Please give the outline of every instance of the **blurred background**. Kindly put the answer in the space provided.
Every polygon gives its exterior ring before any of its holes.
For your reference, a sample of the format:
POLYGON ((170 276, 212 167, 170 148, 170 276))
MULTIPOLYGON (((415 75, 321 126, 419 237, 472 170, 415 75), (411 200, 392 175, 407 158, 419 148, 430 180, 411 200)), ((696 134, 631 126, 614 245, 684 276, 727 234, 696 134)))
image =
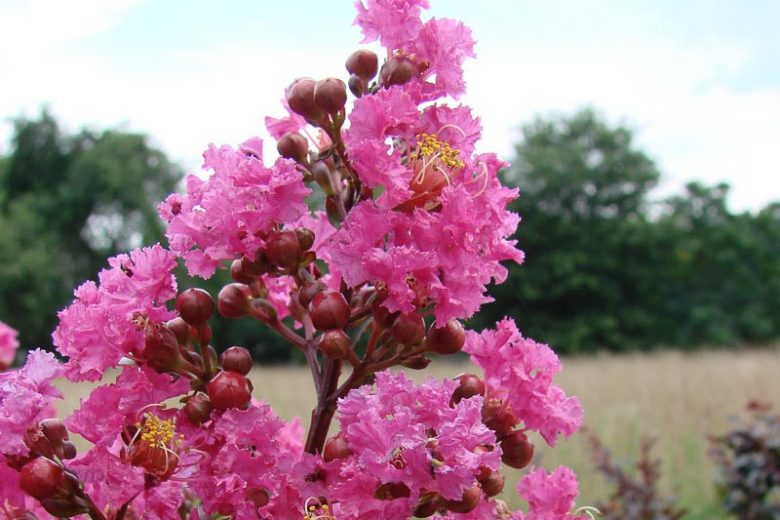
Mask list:
MULTIPOLYGON (((524 217, 516 236, 527 255, 525 266, 512 266, 508 283, 490 290, 495 300, 469 323, 480 329, 509 314, 528 336, 548 343, 564 357, 563 387, 582 396, 591 430, 624 461, 638 458, 645 432, 659 438, 660 491, 693 518, 719 518, 724 510, 706 435, 727 429, 726 417, 752 399, 780 402, 780 357, 776 348, 780 332, 780 69, 779 3, 774 1, 496 1, 434 0, 432 15, 463 19, 476 36, 478 59, 466 63, 467 94, 461 101, 473 107, 485 126, 480 151, 495 151, 512 163, 503 180, 522 192, 512 208, 524 217)), ((263 116, 281 116, 283 89, 297 76, 346 76, 342 63, 360 42, 351 2, 289 2, 133 0, 56 2, 0 0, 0 277, 0 319, 19 330, 24 347, 50 346, 57 311, 69 303, 73 287, 97 274, 108 255, 165 239, 155 204, 180 185, 185 173, 200 170, 200 154, 210 142, 235 144, 253 135, 265 136, 263 116)), ((253 323, 214 324, 219 346, 245 345, 264 363, 295 363, 294 354, 253 323)), ((582 474, 594 476, 593 445, 582 439, 542 457, 543 464, 570 463, 582 474)), ((606 478, 583 478, 583 506, 608 499, 609 470, 606 478)), ((193 281, 180 272, 180 286, 202 286, 215 293, 227 277, 193 281)))

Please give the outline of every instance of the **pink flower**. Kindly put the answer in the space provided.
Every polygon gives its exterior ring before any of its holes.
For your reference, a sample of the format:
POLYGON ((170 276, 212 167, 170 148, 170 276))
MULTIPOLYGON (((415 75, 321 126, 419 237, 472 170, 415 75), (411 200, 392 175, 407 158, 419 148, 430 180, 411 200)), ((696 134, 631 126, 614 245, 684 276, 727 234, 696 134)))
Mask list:
POLYGON ((19 332, 0 321, 0 370, 7 368, 12 364, 19 345, 17 338, 19 332))
POLYGON ((415 38, 419 32, 422 25, 420 18, 421 8, 428 9, 430 3, 426 0, 367 0, 366 5, 359 0, 355 4, 358 14, 353 24, 360 26, 364 36, 363 43, 380 40, 381 44, 389 49, 400 48, 402 44, 415 38))
POLYGON ((176 297, 176 280, 172 273, 176 265, 175 256, 157 244, 150 247, 135 250, 109 259, 110 268, 99 272, 100 286, 89 280, 76 289, 74 302, 59 313, 60 322, 53 334, 53 340, 60 353, 70 357, 67 367, 67 376, 74 380, 98 380, 107 368, 115 366, 123 356, 143 356, 145 331, 155 323, 162 323, 176 315, 166 308, 166 302, 176 297))
POLYGON ((29 352, 25 365, 18 369, 0 373, 0 456, 26 455, 29 451, 23 441, 23 436, 28 427, 38 420, 52 417, 52 404, 54 399, 63 397, 61 393, 53 385, 53 380, 62 374, 62 366, 52 354, 39 349, 29 352))
POLYGON ((523 422, 525 428, 539 431, 549 445, 554 445, 559 435, 569 436, 578 430, 582 421, 583 409, 576 397, 567 397, 563 391, 552 383, 553 377, 560 371, 561 365, 556 355, 548 346, 523 337, 511 319, 505 319, 498 323, 495 330, 485 330, 480 333, 468 331, 463 350, 471 355, 472 361, 483 369, 485 383, 488 387, 490 398, 502 399, 506 402, 515 416, 523 422))
POLYGON ((170 195, 159 207, 160 216, 168 222, 167 236, 172 251, 184 259, 190 274, 207 278, 211 277, 222 261, 245 256, 251 259, 264 244, 264 237, 274 226, 295 221, 308 211, 304 201, 310 191, 303 183, 302 176, 292 160, 279 158, 271 168, 264 167, 262 156, 262 141, 257 137, 244 142, 237 151, 227 145, 217 148, 212 145, 204 154, 204 167, 215 172, 205 180, 191 174, 187 179, 187 195, 170 195))
POLYGON ((518 483, 517 490, 520 496, 528 501, 529 511, 527 515, 519 514, 518 520, 574 520, 587 519, 585 515, 575 515, 570 512, 575 504, 575 500, 578 494, 578 485, 575 474, 569 467, 560 466, 549 474, 542 467, 530 472, 518 483))

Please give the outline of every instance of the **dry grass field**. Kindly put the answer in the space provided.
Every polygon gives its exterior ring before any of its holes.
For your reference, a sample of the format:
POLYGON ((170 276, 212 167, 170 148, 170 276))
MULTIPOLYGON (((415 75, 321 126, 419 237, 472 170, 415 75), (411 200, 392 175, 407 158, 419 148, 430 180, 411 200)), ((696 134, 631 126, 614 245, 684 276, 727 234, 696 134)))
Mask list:
MULTIPOLYGON (((708 519, 725 518, 714 503, 713 469, 707 455, 706 434, 724 431, 729 425, 727 416, 740 413, 746 402, 752 399, 768 400, 780 407, 780 349, 734 351, 702 351, 691 354, 668 352, 619 356, 602 356, 565 359, 563 372, 556 381, 569 393, 580 396, 585 408, 586 425, 595 431, 619 461, 631 460, 637 455, 641 437, 646 434, 658 437, 655 453, 662 459, 663 491, 677 495, 689 512, 687 519, 708 519)), ((299 415, 306 423, 314 398, 306 368, 255 368, 252 376, 256 397, 269 401, 286 420, 299 415)), ((606 496, 609 490, 601 476, 594 472, 587 445, 582 437, 576 436, 553 450, 542 447, 539 438, 536 463, 551 469, 560 464, 572 465, 580 477, 581 495, 577 505, 589 505, 606 496)), ((466 369, 466 365, 436 361, 431 366, 436 376, 452 376, 466 369)), ((62 406, 62 413, 72 409, 88 389, 83 386, 69 386, 63 388, 69 398, 62 406)), ((508 499, 514 494, 513 481, 507 483, 508 499)))

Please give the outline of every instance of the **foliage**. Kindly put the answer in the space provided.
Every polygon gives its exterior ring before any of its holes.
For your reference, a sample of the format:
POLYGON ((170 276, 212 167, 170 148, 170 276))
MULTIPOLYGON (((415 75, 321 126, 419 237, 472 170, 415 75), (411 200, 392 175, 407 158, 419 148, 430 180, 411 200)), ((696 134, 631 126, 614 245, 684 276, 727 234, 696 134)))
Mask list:
POLYGON ((723 507, 741 520, 771 520, 780 517, 780 414, 772 413, 771 406, 753 401, 747 407, 748 416, 746 420, 738 422, 733 430, 711 438, 711 453, 717 465, 718 477, 718 485, 723 507))
POLYGON ((640 453, 632 471, 615 462, 610 451, 603 445, 594 432, 589 430, 585 432, 592 451, 592 456, 597 470, 615 487, 607 501, 596 505, 604 520, 676 520, 682 518, 686 511, 676 506, 674 499, 663 496, 658 488, 661 462, 652 457, 652 449, 655 442, 651 437, 644 437, 641 442, 640 453))

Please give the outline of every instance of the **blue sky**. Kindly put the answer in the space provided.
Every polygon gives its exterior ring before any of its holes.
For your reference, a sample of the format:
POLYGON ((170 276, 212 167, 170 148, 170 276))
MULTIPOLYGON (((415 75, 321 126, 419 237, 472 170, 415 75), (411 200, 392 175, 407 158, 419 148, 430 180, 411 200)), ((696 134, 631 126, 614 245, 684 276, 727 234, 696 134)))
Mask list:
MULTIPOLYGON (((432 16, 461 18, 475 31, 478 59, 467 63, 468 94, 463 98, 482 117, 485 128, 482 150, 494 150, 509 159, 519 126, 537 114, 570 113, 581 106, 596 106, 611 122, 628 124, 637 131, 639 145, 657 161, 665 177, 658 196, 678 191, 685 181, 730 182, 734 210, 757 209, 770 200, 780 200, 780 155, 775 150, 780 139, 780 45, 780 2, 763 0, 737 1, 616 1, 432 0, 432 16)), ((236 143, 254 134, 264 135, 262 116, 282 114, 278 103, 284 87, 296 76, 343 75, 343 60, 358 44, 361 35, 351 24, 354 13, 351 1, 318 2, 125 0, 0 1, 0 150, 6 150, 11 116, 34 115, 46 104, 72 130, 84 124, 96 127, 117 126, 150 133, 157 144, 190 169, 198 169, 201 152, 209 142, 236 143)))

